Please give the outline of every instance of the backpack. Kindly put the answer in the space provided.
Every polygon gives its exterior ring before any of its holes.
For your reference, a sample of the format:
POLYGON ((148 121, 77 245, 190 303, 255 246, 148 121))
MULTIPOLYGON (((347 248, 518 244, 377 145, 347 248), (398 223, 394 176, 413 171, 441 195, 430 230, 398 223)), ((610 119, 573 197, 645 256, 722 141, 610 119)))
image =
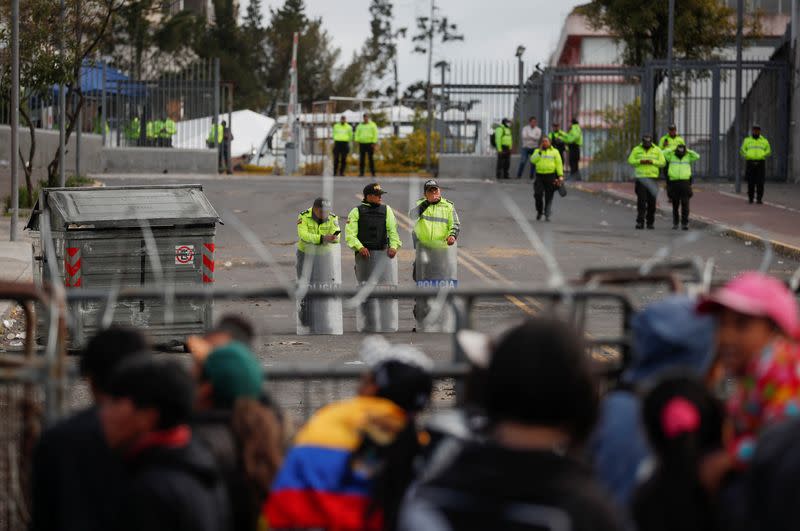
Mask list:
POLYGON ((495 133, 496 132, 492 131, 489 136, 489 140, 490 146, 496 149, 496 138, 495 133))

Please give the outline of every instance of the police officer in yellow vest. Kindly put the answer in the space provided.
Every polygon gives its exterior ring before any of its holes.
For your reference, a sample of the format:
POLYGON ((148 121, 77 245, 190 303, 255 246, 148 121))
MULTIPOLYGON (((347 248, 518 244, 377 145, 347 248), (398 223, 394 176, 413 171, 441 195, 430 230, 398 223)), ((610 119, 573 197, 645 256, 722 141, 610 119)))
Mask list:
POLYGON ((658 180, 660 169, 667 165, 662 151, 652 143, 652 135, 643 135, 642 143, 633 148, 628 158, 628 163, 635 168, 635 190, 637 198, 637 208, 636 229, 643 229, 646 221, 648 229, 654 229, 654 223, 658 190, 658 180))
MULTIPOLYGON (((318 256, 330 253, 333 245, 338 245, 340 238, 340 230, 338 218, 330 209, 330 202, 322 198, 316 198, 312 207, 300 213, 297 220, 297 232, 298 236, 296 270, 298 282, 303 278, 308 284, 320 280, 320 275, 315 273, 314 268, 324 266, 318 256)), ((309 322, 308 302, 304 298, 300 305, 299 314, 300 322, 307 326, 309 322)))
POLYGON ((363 122, 358 124, 355 131, 355 140, 359 145, 360 154, 359 167, 359 176, 364 176, 365 158, 368 156, 371 175, 375 177, 374 149, 375 145, 378 141, 378 129, 376 123, 370 119, 369 114, 365 113, 363 116, 363 122))
POLYGON ((541 220, 544 213, 546 221, 550 222, 551 216, 553 199, 556 188, 563 183, 563 162, 559 151, 552 146, 549 137, 544 137, 539 148, 535 150, 531 156, 531 162, 536 168, 536 178, 534 182, 534 196, 537 215, 537 220, 541 220))
POLYGON ((497 152, 496 175, 496 179, 508 179, 509 177, 511 150, 513 142, 512 131, 510 127, 510 121, 504 118, 499 126, 497 126, 494 132, 495 145, 497 152))
POLYGON ((664 157, 668 165, 667 174, 667 192, 672 202, 673 212, 673 230, 678 230, 679 220, 683 230, 688 230, 689 212, 689 202, 692 195, 692 173, 691 164, 700 159, 699 154, 692 150, 688 149, 683 142, 663 150, 664 157))
POLYGON ((551 144, 559 153, 563 161, 566 160, 567 146, 566 142, 567 138, 567 134, 560 128, 560 123, 555 121, 552 125, 553 129, 549 135, 551 144))
POLYGON ((334 143, 333 152, 334 164, 333 175, 343 176, 346 168, 346 163, 350 148, 350 144, 353 139, 353 127, 346 121, 346 117, 342 115, 339 122, 334 124, 332 134, 334 143))
POLYGON ((146 145, 151 146, 157 146, 158 137, 158 133, 161 128, 160 121, 156 120, 149 120, 146 124, 146 145))
POLYGON ((744 139, 740 149, 740 154, 745 160, 746 165, 745 174, 748 186, 748 195, 749 203, 753 203, 755 197, 757 203, 762 205, 764 192, 766 160, 771 154, 771 147, 767 139, 761 135, 761 126, 755 123, 752 127, 752 134, 744 139))
POLYGON ((583 143, 583 138, 582 131, 577 119, 573 117, 571 124, 571 126, 565 137, 565 142, 568 148, 568 155, 571 179, 577 179, 579 172, 579 163, 581 155, 581 147, 583 143))
POLYGON ((177 127, 175 122, 168 116, 162 121, 162 127, 159 135, 160 139, 160 143, 162 147, 173 147, 173 138, 177 131, 177 127))

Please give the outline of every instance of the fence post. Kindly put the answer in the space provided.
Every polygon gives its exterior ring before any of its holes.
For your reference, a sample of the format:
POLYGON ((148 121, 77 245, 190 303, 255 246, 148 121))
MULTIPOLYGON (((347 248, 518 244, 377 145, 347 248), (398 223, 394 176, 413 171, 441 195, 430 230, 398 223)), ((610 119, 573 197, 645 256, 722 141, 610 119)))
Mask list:
POLYGON ((712 92, 710 110, 710 158, 709 177, 717 179, 720 175, 720 104, 720 96, 721 74, 719 65, 712 66, 712 92))
MULTIPOLYGON (((218 57, 214 59, 214 94, 213 125, 218 127, 219 123, 220 97, 220 61, 218 57)), ((213 141, 215 149, 219 149, 218 142, 218 135, 216 132, 216 127, 212 128, 215 132, 213 141)))
POLYGON ((778 112, 778 121, 780 132, 781 149, 778 154, 778 176, 788 182, 790 177, 788 171, 788 162, 790 154, 790 123, 789 113, 781 111, 781 109, 790 109, 790 94, 788 89, 790 80, 789 67, 788 63, 780 66, 778 73, 778 99, 779 103, 778 112))
POLYGON ((107 133, 106 135, 107 112, 106 108, 107 96, 106 88, 107 78, 107 70, 106 63, 103 61, 102 68, 102 81, 101 104, 101 124, 102 146, 106 148, 107 133))
POLYGON ((76 119, 77 125, 75 129, 76 133, 75 154, 75 174, 78 178, 81 173, 80 161, 81 145, 83 122, 83 111, 81 98, 82 92, 81 78, 82 76, 84 65, 81 63, 76 82, 77 89, 76 93, 75 110, 77 113, 76 119))
POLYGON ((552 95, 553 72, 551 68, 547 68, 544 72, 543 77, 542 104, 543 134, 546 135, 551 128, 550 123, 550 107, 552 95))
POLYGON ((10 193, 11 201, 10 241, 16 241, 19 209, 19 184, 18 163, 19 105, 19 90, 20 86, 19 71, 19 0, 12 0, 12 26, 11 103, 11 133, 9 161, 11 165, 11 189, 10 193))
POLYGON ((653 101, 653 94, 652 85, 653 71, 651 63, 647 63, 643 69, 643 74, 641 80, 641 104, 640 127, 640 137, 650 133, 652 129, 653 101))

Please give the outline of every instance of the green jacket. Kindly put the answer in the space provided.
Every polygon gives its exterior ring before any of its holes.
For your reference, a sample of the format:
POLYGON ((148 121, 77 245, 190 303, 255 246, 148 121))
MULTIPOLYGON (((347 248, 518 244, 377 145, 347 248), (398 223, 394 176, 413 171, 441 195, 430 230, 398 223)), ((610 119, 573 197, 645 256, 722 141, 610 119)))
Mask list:
POLYGON ((760 161, 764 160, 771 155, 771 147, 767 139, 762 134, 758 139, 751 136, 745 137, 740 150, 740 155, 749 161, 760 161))
MULTIPOLYGON (((359 211, 357 206, 350 211, 345 229, 346 243, 353 251, 358 252, 364 247, 358 238, 358 231, 359 211)), ((397 250, 402 246, 398 231, 396 218, 392 209, 387 204, 386 209, 386 229, 389 240, 389 248, 397 250)))
POLYGON ((682 144, 686 144, 684 139, 680 135, 676 135, 673 139, 669 134, 665 134, 659 139, 658 143, 658 147, 663 150, 669 148, 674 149, 677 145, 682 144))
POLYGON ((135 140, 139 138, 140 134, 140 121, 138 117, 134 117, 128 124, 125 130, 125 135, 127 139, 131 140, 135 140))
POLYGON ((657 179, 659 176, 659 169, 666 165, 666 161, 662 152, 657 146, 653 145, 647 150, 640 144, 632 149, 627 162, 635 168, 635 174, 636 178, 650 178, 657 179), (642 160, 648 160, 653 162, 650 164, 641 164, 642 160))
POLYGON ((148 121, 146 125, 146 135, 148 139, 154 139, 159 137, 159 133, 164 124, 159 120, 154 121, 148 121))
POLYGON ((221 144, 223 140, 224 127, 220 124, 213 124, 212 122, 211 128, 207 137, 207 144, 212 146, 215 142, 215 135, 216 137, 216 144, 221 144))
MULTIPOLYGON (((101 116, 96 116, 94 123, 93 132, 96 134, 103 135, 102 120, 101 116)), ((106 136, 110 136, 110 130, 109 125, 107 120, 105 124, 105 130, 106 136)))
POLYGON ((420 215, 421 205, 426 201, 423 197, 417 201, 416 206, 410 213, 410 217, 416 220, 414 231, 417 241, 424 246, 435 248, 447 248, 447 238, 451 236, 458 238, 460 230, 460 221, 453 203, 443 198, 437 203, 428 205, 420 215))
POLYGON ((344 123, 338 122, 333 125, 333 133, 332 131, 333 140, 339 142, 351 142, 353 139, 353 130, 352 126, 348 123, 344 123))
POLYGON ((561 177, 563 176, 563 161, 558 150, 551 146, 550 148, 546 149, 539 148, 534 151, 530 158, 531 163, 536 166, 536 173, 542 175, 552 174, 554 173, 561 177))
POLYGON ((508 148, 510 149, 513 143, 512 131, 511 128, 501 124, 495 130, 495 145, 498 152, 503 151, 503 148, 508 148))
POLYGON ((160 138, 170 138, 176 134, 177 130, 176 123, 172 120, 168 118, 168 119, 162 122, 162 128, 160 132, 160 138))
POLYGON ((360 144, 374 144, 378 142, 378 128, 375 122, 370 120, 368 123, 359 123, 355 131, 355 141, 360 144))
POLYGON ((572 144, 579 146, 583 146, 583 141, 582 130, 578 124, 573 124, 568 132, 565 136, 564 141, 567 145, 572 144))
MULTIPOLYGON (((313 218, 312 209, 310 208, 300 213, 297 220, 297 226, 298 242, 297 247, 300 252, 311 254, 321 254, 329 251, 328 244, 323 244, 321 236, 334 234, 335 232, 340 230, 338 218, 335 214, 331 213, 325 221, 319 222, 313 218)), ((340 240, 338 236, 332 244, 338 244, 340 240)))
POLYGON ((663 150, 664 157, 668 164, 668 181, 686 180, 690 180, 692 175, 691 164, 700 159, 699 154, 694 151, 687 148, 686 152, 683 158, 678 158, 673 148, 663 150))

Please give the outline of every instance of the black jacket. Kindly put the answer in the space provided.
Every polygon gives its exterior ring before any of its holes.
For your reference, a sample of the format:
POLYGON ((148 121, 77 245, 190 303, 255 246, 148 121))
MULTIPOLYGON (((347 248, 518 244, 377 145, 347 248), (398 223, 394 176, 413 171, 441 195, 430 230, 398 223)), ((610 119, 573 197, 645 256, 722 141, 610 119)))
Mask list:
POLYGON ((93 407, 82 411, 58 423, 43 433, 34 451, 32 478, 32 520, 30 526, 31 531, 107 531, 113 526, 121 500, 122 478, 123 472, 121 460, 111 452, 105 441, 99 419, 97 409, 93 407))
POLYGON ((608 497, 595 482, 586 467, 570 458, 543 451, 516 451, 496 446, 474 443, 464 448, 452 464, 436 477, 425 482, 413 491, 401 513, 399 528, 403 531, 448 529, 454 531, 481 529, 530 530, 619 531, 622 526, 609 501, 608 497))
POLYGON ((129 477, 123 506, 117 528, 124 531, 229 531, 229 506, 226 492, 211 453, 200 444, 192 440, 188 445, 178 448, 158 447, 148 448, 125 462, 129 477))

